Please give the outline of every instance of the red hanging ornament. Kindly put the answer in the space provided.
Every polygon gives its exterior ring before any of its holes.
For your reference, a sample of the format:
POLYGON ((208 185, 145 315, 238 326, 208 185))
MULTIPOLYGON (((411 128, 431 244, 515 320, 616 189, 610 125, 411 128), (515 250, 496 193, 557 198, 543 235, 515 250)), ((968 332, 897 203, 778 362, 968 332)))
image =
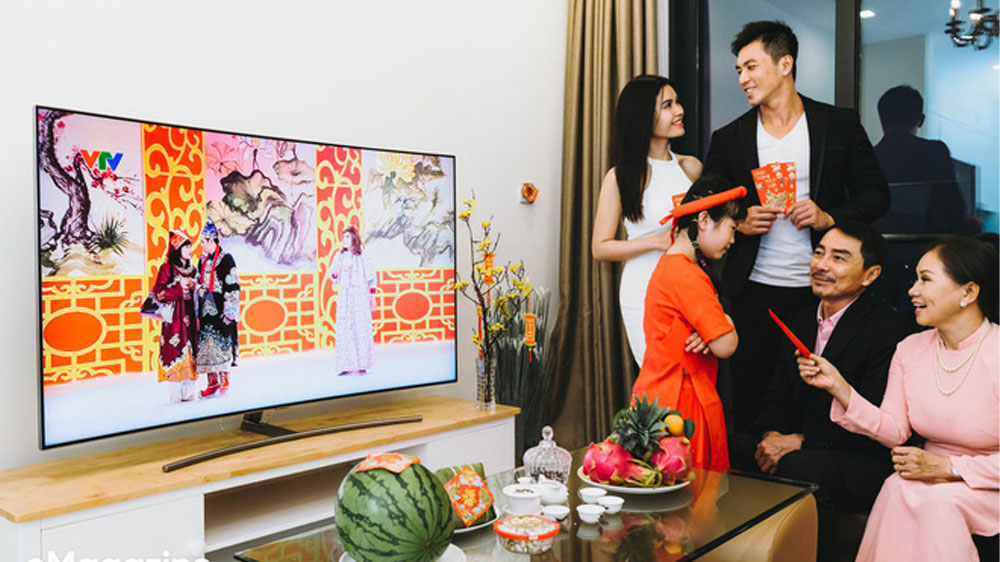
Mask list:
MULTIPOLYGON (((524 343, 529 349, 529 363, 532 363, 533 349, 532 349, 536 344, 536 321, 537 315, 530 312, 523 314, 525 322, 525 338, 524 343)), ((531 297, 529 292, 527 300, 527 309, 531 310, 531 297)))
POLYGON ((533 362, 532 361, 533 352, 532 348, 536 345, 536 315, 532 313, 527 313, 524 315, 525 323, 525 345, 529 347, 529 363, 533 362))
POLYGON ((483 277, 484 283, 488 285, 493 284, 494 280, 493 274, 492 269, 493 271, 494 253, 486 253, 484 255, 483 272, 484 276, 483 277))

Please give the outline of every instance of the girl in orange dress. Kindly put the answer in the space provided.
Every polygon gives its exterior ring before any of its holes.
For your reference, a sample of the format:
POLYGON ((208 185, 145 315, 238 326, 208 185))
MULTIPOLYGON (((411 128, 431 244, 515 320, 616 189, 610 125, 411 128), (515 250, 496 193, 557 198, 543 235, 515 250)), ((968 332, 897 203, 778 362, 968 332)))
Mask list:
MULTIPOLYGON (((716 390, 717 358, 727 358, 736 350, 738 339, 732 320, 724 311, 718 299, 712 274, 707 261, 720 259, 733 243, 735 227, 746 215, 746 207, 741 197, 676 219, 676 237, 669 249, 660 259, 650 279, 645 302, 646 353, 639 376, 633 388, 633 396, 640 397, 645 393, 650 401, 658 398, 660 407, 673 407, 695 422, 696 430, 691 440, 694 466, 718 470, 729 468, 725 424, 721 402, 716 390)), ((695 181, 684 198, 682 204, 727 191, 729 186, 722 178, 707 176, 695 181)))

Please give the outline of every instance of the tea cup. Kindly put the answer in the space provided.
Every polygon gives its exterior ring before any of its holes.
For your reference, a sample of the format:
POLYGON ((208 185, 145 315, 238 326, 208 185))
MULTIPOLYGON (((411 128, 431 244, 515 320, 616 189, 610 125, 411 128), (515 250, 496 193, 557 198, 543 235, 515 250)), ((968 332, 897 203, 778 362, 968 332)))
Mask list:
POLYGON ((580 497, 588 504, 595 504, 599 498, 607 494, 607 490, 595 487, 584 487, 579 490, 580 497))
POLYGON ((542 508, 542 514, 558 521, 563 521, 569 513, 569 507, 562 505, 547 505, 542 508))
POLYGON ((542 501, 543 505, 561 504, 566 502, 568 498, 568 490, 565 485, 557 481, 548 480, 536 486, 542 495, 542 501))
POLYGON ((578 515, 583 522, 588 523, 597 523, 605 510, 602 506, 588 503, 579 505, 576 507, 578 515))
POLYGON ((501 490, 508 501, 506 512, 520 515, 537 513, 541 507, 541 494, 532 486, 527 486, 519 484, 514 484, 506 486, 501 490))
POLYGON ((618 496, 606 495, 601 497, 597 498, 597 503, 606 509, 607 514, 614 514, 620 511, 624 503, 624 498, 618 496))

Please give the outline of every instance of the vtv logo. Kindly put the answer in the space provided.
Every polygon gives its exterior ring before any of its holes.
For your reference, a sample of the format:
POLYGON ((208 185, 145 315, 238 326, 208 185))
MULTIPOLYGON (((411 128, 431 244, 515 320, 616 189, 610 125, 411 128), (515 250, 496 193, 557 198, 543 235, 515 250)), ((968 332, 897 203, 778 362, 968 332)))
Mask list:
POLYGON ((82 157, 89 168, 94 169, 96 164, 98 170, 104 170, 109 169, 115 172, 123 157, 122 153, 115 153, 113 156, 110 152, 104 151, 94 151, 80 150, 82 157))

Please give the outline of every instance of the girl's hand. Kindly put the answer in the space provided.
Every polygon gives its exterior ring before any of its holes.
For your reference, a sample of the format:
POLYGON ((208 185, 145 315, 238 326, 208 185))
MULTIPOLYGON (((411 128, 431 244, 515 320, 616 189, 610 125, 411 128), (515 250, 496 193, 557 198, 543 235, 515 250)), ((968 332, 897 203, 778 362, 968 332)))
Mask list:
POLYGON ((800 376, 804 382, 812 386, 828 391, 847 409, 850 395, 850 386, 834 365, 820 355, 812 354, 808 359, 803 357, 796 350, 797 362, 800 376))
POLYGON ((904 479, 938 482, 957 480, 951 470, 952 466, 949 458, 937 455, 918 447, 901 446, 891 449, 894 470, 904 479))
POLYGON ((692 332, 685 342, 685 351, 692 353, 706 355, 711 352, 708 345, 695 330, 692 332))

